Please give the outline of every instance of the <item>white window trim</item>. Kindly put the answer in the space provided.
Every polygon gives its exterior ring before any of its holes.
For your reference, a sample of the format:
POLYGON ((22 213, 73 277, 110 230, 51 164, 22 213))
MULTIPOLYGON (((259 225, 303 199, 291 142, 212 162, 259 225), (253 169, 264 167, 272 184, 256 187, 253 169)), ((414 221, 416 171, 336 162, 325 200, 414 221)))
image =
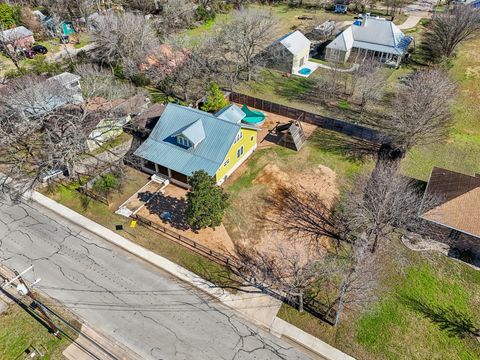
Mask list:
POLYGON ((226 167, 230 162, 230 158, 228 158, 224 161, 223 166, 224 167, 226 167))
POLYGON ((244 154, 244 147, 243 145, 237 149, 237 159, 241 158, 244 154), (240 156, 239 153, 240 149, 241 151, 240 156))
POLYGON ((241 129, 238 134, 236 136, 234 143, 235 144, 243 138, 243 133, 241 129))

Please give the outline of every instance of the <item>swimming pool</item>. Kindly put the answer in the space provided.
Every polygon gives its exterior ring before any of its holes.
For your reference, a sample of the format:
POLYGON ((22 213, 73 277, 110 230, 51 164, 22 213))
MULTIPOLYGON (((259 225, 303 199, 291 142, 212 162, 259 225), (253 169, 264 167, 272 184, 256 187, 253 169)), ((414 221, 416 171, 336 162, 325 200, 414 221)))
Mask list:
POLYGON ((312 71, 311 69, 304 67, 305 68, 301 68, 298 72, 300 74, 305 75, 309 75, 312 71))

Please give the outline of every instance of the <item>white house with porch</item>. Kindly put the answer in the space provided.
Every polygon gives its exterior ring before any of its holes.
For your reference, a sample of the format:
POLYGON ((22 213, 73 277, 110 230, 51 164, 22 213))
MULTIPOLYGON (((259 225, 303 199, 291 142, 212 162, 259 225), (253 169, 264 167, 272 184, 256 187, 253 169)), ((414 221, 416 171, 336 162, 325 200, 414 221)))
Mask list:
POLYGON ((326 60, 334 62, 345 62, 354 56, 354 62, 358 62, 368 58, 375 58, 382 62, 389 63, 398 66, 403 58, 406 54, 413 38, 405 35, 393 22, 381 18, 366 16, 364 18, 356 20, 353 24, 335 38, 326 48, 326 60))

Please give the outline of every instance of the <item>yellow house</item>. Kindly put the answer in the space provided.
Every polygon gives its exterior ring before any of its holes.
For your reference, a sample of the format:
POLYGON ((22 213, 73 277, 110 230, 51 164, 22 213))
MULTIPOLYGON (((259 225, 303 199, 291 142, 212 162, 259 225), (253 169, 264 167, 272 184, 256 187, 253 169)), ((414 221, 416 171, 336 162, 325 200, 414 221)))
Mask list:
MULTIPOLYGON (((250 119, 237 105, 230 105, 215 114, 208 113, 188 107, 169 103, 147 140, 135 151, 135 155, 141 159, 142 169, 146 172, 165 177, 173 183, 188 188, 188 179, 195 171, 202 170, 215 177, 217 184, 220 185, 254 152, 257 146, 257 133, 260 127, 244 122, 250 119)), ((264 115, 255 111, 257 118, 264 115)))

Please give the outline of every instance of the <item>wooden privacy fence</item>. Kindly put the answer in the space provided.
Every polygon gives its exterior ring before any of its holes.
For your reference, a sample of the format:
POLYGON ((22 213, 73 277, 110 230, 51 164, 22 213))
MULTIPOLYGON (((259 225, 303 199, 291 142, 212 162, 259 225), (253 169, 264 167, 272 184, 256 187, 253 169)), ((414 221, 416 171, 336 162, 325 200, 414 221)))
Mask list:
POLYGON ((345 121, 332 118, 283 105, 235 92, 230 92, 229 97, 229 101, 245 105, 290 118, 294 120, 299 120, 303 122, 312 124, 328 130, 336 131, 345 135, 362 139, 377 143, 381 141, 381 134, 377 131, 373 129, 345 121))
MULTIPOLYGON (((131 215, 140 224, 153 229, 157 231, 168 235, 173 238, 182 245, 200 254, 209 258, 218 264, 227 268, 235 274, 242 277, 242 266, 238 260, 232 257, 227 256, 212 250, 205 246, 193 240, 175 232, 138 214, 131 215)), ((309 313, 333 326, 336 316, 336 311, 334 307, 326 305, 311 297, 304 298, 304 310, 309 313)), ((251 285, 259 289, 264 293, 292 306, 298 308, 299 305, 297 296, 286 293, 282 293, 266 287, 252 279, 251 285)))

